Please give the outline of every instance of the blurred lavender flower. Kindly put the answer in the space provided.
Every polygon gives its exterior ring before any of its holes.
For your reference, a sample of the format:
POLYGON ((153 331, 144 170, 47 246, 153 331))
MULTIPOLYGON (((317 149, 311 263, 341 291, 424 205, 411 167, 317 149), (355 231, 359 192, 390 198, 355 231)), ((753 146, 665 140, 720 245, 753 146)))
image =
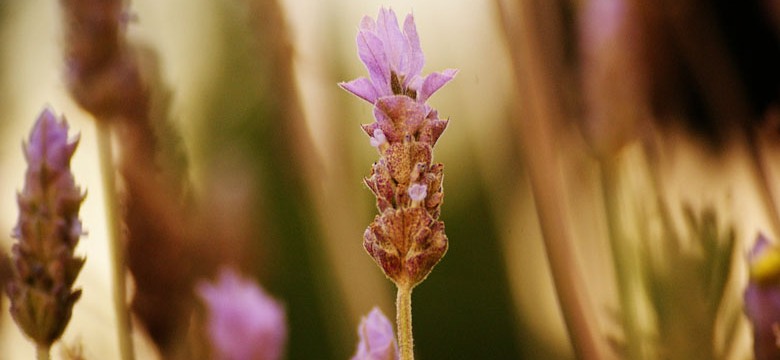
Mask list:
POLYGON ((243 278, 232 269, 222 269, 216 284, 200 283, 197 288, 197 292, 207 305, 209 315, 208 320, 208 333, 217 359, 236 360, 250 359, 263 360, 281 359, 286 341, 286 321, 283 307, 268 295, 252 281, 243 278))
POLYGON ((744 294, 745 312, 753 326, 754 340, 754 352, 756 360, 775 359, 780 359, 780 248, 770 243, 764 235, 760 234, 748 256, 748 261, 750 269, 750 279, 744 294))
POLYGON ((70 168, 70 160, 78 144, 78 138, 68 139, 68 125, 63 117, 60 121, 51 110, 45 109, 40 115, 31 132, 29 142, 23 147, 28 166, 25 177, 24 189, 18 194, 19 218, 12 234, 17 241, 12 248, 14 276, 6 288, 11 302, 10 312, 18 325, 41 349, 47 350, 61 336, 70 319, 74 303, 80 298, 81 289, 74 290, 73 285, 86 259, 74 255, 74 250, 82 234, 82 224, 77 215, 85 196, 75 183, 70 168))
POLYGON ((60 0, 64 30, 65 81, 74 100, 84 109, 95 116, 95 121, 104 122, 124 117, 131 119, 146 118, 150 99, 150 94, 142 76, 136 58, 137 52, 125 39, 126 26, 133 16, 126 10, 127 2, 120 0, 60 0))
POLYGON ((361 322, 358 328, 358 332, 360 340, 358 344, 356 353, 350 360, 394 360, 399 358, 398 347, 392 325, 379 308, 375 307, 367 316, 362 318, 361 322))
POLYGON ((361 22, 357 37, 358 55, 368 70, 370 79, 362 77, 352 81, 338 84, 344 89, 373 104, 381 97, 395 95, 406 95, 420 102, 424 102, 437 90, 453 79, 458 70, 449 69, 436 73, 432 73, 424 77, 420 76, 424 63, 424 58, 413 17, 410 13, 405 19, 402 32, 399 26, 395 13, 391 10, 381 8, 376 20, 366 15, 361 22))

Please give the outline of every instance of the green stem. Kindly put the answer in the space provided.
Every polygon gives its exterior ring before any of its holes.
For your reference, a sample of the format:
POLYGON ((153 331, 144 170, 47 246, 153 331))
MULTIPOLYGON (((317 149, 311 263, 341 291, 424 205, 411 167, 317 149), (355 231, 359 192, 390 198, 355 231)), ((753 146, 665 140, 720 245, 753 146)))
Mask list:
POLYGON ((36 351, 36 359, 39 360, 49 360, 50 358, 50 346, 38 345, 37 344, 36 351))
POLYGON ((616 193, 618 189, 618 169, 608 160, 602 160, 600 164, 602 195, 606 212, 606 219, 608 227, 608 235, 617 282, 617 288, 621 310, 621 317, 628 355, 629 359, 643 359, 642 341, 639 329, 635 307, 637 300, 631 287, 637 281, 635 267, 635 263, 632 259, 630 245, 622 234, 619 226, 620 218, 619 197, 616 193))
POLYGON ((109 246, 112 259, 111 263, 112 269, 114 310, 116 314, 119 348, 122 360, 134 360, 134 352, 131 334, 131 327, 129 315, 126 305, 125 265, 122 245, 120 239, 120 225, 117 211, 118 207, 110 128, 105 119, 101 119, 97 122, 97 136, 101 175, 103 184, 105 212, 107 225, 109 246))
POLYGON ((397 322, 400 357, 401 360, 414 360, 412 325, 412 310, 411 301, 412 287, 405 284, 397 284, 397 295, 396 304, 397 322))

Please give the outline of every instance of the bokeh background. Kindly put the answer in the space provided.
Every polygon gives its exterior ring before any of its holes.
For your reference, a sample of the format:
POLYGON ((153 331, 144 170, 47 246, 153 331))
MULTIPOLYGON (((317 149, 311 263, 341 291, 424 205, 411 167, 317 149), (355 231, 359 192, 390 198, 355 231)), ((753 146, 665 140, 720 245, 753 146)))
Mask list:
MULTIPOLYGON (((445 165, 445 200, 442 213, 450 243, 448 254, 413 295, 415 347, 419 359, 568 359, 574 357, 554 292, 526 162, 538 150, 523 142, 529 90, 521 81, 525 70, 512 57, 527 48, 516 49, 523 6, 517 1, 324 1, 280 0, 285 25, 273 24, 248 0, 133 0, 126 32, 138 49, 144 67, 157 71, 159 82, 152 84, 157 102, 178 136, 167 140, 176 164, 190 183, 194 198, 210 199, 201 205, 229 230, 209 243, 216 248, 244 241, 241 265, 286 306, 290 329, 287 353, 289 359, 346 359, 354 352, 358 320, 375 305, 393 317, 394 290, 360 245, 363 231, 376 213, 371 192, 360 182, 377 156, 358 124, 372 122, 371 106, 338 88, 336 83, 365 75, 353 42, 362 16, 375 16, 381 6, 391 7, 400 16, 413 12, 426 58, 424 73, 457 67, 459 75, 429 101, 451 124, 436 146, 435 159, 445 165), (289 39, 293 73, 293 84, 279 75, 273 39, 289 39), (281 98, 292 87, 298 99, 281 98), (296 106, 301 116, 289 115, 296 106)), ((64 79, 62 20, 57 0, 0 0, 0 221, 0 243, 6 252, 11 246, 10 232, 16 221, 15 191, 21 189, 25 167, 20 145, 43 106, 64 114, 82 141, 72 163, 76 179, 89 192, 81 214, 88 233, 78 247, 88 260, 77 282, 84 291, 61 342, 52 353, 59 359, 61 346, 81 346, 87 359, 118 359, 111 300, 111 279, 94 122, 69 98, 64 79)), ((642 115, 596 126, 596 134, 622 144, 610 152, 623 176, 617 189, 625 229, 638 229, 646 218, 637 207, 660 195, 669 205, 674 225, 684 229, 683 203, 696 210, 714 207, 721 227, 734 226, 737 243, 725 297, 733 309, 739 309, 739 293, 746 280, 742 256, 759 230, 775 237, 762 194, 744 148, 731 145, 732 128, 687 126, 685 111, 663 114, 664 128, 624 125, 654 121, 655 111, 640 109, 642 115)), ((564 111, 551 145, 557 152, 565 202, 560 217, 571 226, 575 261, 603 337, 620 343, 619 305, 599 161, 604 156, 584 125, 588 106, 574 104, 575 111, 564 111)), ((577 54, 587 1, 560 2, 564 63, 578 74, 597 71, 577 54)), ((15 329, 3 298, 0 316, 0 359, 32 359, 34 347, 15 329)), ((745 320, 738 316, 734 332, 719 336, 737 339, 723 358, 749 358, 750 338, 745 320)), ((552 87, 564 100, 595 90, 579 87, 586 75, 578 75, 552 87)), ((759 137, 769 177, 776 178, 777 150, 772 136, 759 137)), ((619 38, 599 49, 618 59, 637 57, 619 38)), ((777 120, 777 85, 773 97, 754 117, 762 124, 777 120)), ((136 325, 135 343, 140 358, 154 358, 154 347, 136 325)), ((635 68, 606 74, 599 84, 623 84, 635 68)), ((633 236, 635 248, 648 249, 660 246, 633 236)), ((618 93, 600 100, 609 103, 629 101, 618 93)), ((646 310, 640 318, 652 328, 654 314, 646 310)), ((610 12, 596 12, 608 29, 610 12)), ((769 81, 777 81, 777 62, 769 81)))

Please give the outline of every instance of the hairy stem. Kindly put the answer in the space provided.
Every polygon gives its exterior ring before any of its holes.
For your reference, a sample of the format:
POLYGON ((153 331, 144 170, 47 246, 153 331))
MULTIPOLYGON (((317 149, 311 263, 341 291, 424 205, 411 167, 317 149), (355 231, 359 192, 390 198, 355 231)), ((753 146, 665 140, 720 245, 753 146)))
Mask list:
POLYGON ((400 355, 400 360, 414 360, 412 325, 412 310, 411 301, 412 287, 405 284, 397 284, 397 297, 396 302, 397 324, 400 355))
POLYGON ((117 333, 120 352, 122 360, 134 360, 134 355, 129 314, 126 305, 125 266, 123 248, 120 238, 120 226, 117 212, 118 206, 117 201, 116 184, 111 141, 111 130, 106 120, 96 121, 97 127, 97 138, 99 151, 101 175, 103 184, 105 210, 109 245, 112 261, 112 275, 114 286, 113 300, 117 321, 117 333))

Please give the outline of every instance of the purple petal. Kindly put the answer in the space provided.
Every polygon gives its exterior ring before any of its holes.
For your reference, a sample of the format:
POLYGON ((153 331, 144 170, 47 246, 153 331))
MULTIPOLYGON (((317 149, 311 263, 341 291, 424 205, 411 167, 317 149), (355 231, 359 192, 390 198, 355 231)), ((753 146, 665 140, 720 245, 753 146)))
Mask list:
POLYGON ((421 73, 424 63, 424 55, 421 47, 419 38, 413 16, 414 15, 410 14, 406 17, 404 24, 404 33, 406 37, 408 46, 407 55, 408 63, 404 65, 407 76, 403 85, 407 87, 409 86, 413 78, 417 76, 421 73))
POLYGON ((359 28, 361 30, 367 31, 375 33, 376 31, 376 23, 372 17, 368 16, 364 16, 361 21, 359 28))
POLYGON ((381 8, 377 20, 377 35, 383 42, 389 64, 391 69, 396 71, 398 75, 402 75, 400 66, 402 58, 405 52, 406 44, 406 39, 400 30, 396 16, 392 9, 381 8))
POLYGON ((390 67, 383 43, 381 39, 371 32, 365 31, 359 31, 357 36, 358 54, 361 60, 364 64, 369 73, 371 81, 379 93, 388 95, 393 93, 390 87, 390 67))
POLYGON ((357 96, 373 104, 379 96, 372 82, 368 78, 362 77, 355 80, 348 82, 343 82, 339 83, 339 86, 357 96))
POLYGON ((458 71, 457 69, 447 69, 442 72, 429 74, 422 83, 417 95, 417 101, 424 102, 434 93, 454 78, 458 71))

